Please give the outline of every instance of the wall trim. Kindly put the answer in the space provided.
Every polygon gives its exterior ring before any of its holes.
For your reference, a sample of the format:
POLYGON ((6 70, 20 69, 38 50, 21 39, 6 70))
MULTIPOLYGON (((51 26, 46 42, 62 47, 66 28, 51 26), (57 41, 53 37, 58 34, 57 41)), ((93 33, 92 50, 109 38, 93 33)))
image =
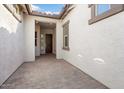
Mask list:
POLYGON ((17 17, 11 10, 7 5, 8 4, 3 4, 4 7, 12 14, 15 19, 21 23, 23 22, 18 18, 17 17))
POLYGON ((89 25, 90 25, 99 21, 107 18, 119 13, 123 11, 124 11, 124 5, 122 4, 111 4, 111 9, 110 10, 105 12, 100 15, 95 16, 97 15, 95 15, 96 9, 95 11, 96 4, 95 4, 91 6, 90 5, 91 11, 91 19, 88 21, 89 25))

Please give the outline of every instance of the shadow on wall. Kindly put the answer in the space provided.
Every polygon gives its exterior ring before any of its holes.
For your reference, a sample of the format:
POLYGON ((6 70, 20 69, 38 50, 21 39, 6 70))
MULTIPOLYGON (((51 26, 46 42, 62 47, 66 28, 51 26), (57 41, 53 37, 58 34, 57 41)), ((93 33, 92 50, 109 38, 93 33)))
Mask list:
POLYGON ((0 27, 0 86, 16 69, 22 64, 23 60, 23 42, 24 44, 23 39, 23 35, 22 26, 23 25, 19 24, 18 24, 16 29, 15 27, 16 33, 15 31, 10 33, 10 31, 4 27, 0 27))
MULTIPOLYGON (((7 57, 10 56, 11 53, 11 57, 12 56, 16 55, 17 56, 20 51, 22 41, 19 40, 22 39, 23 39, 20 33, 20 36, 18 32, 14 33, 16 32, 12 33, 14 32, 10 33, 9 32, 6 28, 2 27, 0 29, 0 49, 1 53, 0 51, 0 57, 7 57), (14 54, 15 52, 16 50, 16 54, 14 54)), ((0 59, 1 61, 1 58, 0 59)))

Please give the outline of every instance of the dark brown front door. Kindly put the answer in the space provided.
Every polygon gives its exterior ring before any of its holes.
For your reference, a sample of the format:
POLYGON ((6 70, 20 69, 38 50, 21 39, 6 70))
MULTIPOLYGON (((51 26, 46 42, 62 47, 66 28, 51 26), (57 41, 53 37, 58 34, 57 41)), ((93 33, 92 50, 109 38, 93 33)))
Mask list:
POLYGON ((52 53, 52 34, 46 34, 46 53, 52 53))

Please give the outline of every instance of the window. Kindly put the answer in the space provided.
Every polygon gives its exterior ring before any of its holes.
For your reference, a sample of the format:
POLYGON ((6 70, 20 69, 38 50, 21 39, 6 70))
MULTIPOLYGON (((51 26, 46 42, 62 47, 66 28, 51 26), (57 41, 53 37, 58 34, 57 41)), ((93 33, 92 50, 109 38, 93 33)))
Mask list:
POLYGON ((35 46, 37 46, 37 32, 35 32, 35 46))
POLYGON ((89 21, 89 25, 90 25, 104 19, 114 15, 124 10, 124 5, 122 4, 90 4, 89 6, 91 9, 91 19, 89 21))
POLYGON ((64 35, 64 47, 67 48, 68 48, 68 36, 66 35, 64 35))
POLYGON ((99 4, 97 5, 96 6, 96 15, 99 15, 109 10, 110 10, 111 6, 110 8, 110 4, 99 4))
POLYGON ((67 21, 63 26, 63 49, 65 50, 69 50, 69 21, 67 21))

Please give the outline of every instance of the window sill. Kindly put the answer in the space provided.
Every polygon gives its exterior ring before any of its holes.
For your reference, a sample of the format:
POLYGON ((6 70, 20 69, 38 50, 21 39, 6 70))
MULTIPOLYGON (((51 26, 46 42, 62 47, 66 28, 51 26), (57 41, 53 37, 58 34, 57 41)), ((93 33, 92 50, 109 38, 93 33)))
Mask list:
POLYGON ((64 48, 64 47, 61 49, 68 51, 70 51, 70 48, 64 48))
POLYGON ((99 21, 105 19, 118 13, 123 11, 124 9, 123 7, 117 7, 117 8, 109 10, 109 11, 103 13, 103 14, 93 17, 95 18, 90 19, 88 23, 90 24, 88 25, 90 25, 99 21))

